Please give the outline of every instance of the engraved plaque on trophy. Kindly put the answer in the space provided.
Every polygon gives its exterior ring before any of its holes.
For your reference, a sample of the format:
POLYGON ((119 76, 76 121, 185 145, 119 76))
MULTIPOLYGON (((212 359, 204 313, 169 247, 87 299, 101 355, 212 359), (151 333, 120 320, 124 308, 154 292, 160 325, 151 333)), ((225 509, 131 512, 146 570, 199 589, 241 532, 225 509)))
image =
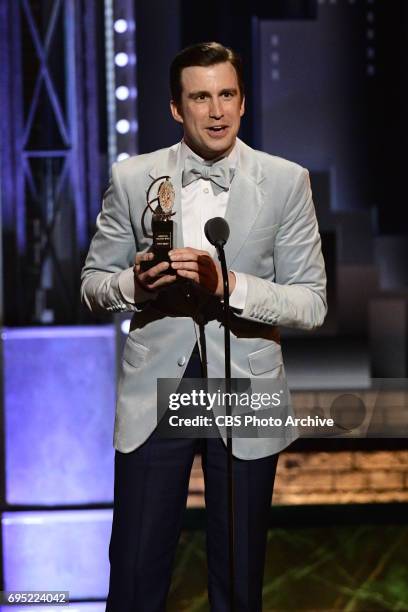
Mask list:
MULTIPOLYGON (((174 234, 174 223, 171 217, 175 214, 172 210, 174 204, 175 194, 174 188, 168 176, 162 176, 157 179, 151 184, 147 193, 147 204, 142 216, 142 227, 144 236, 154 239, 150 251, 154 254, 154 258, 150 261, 141 262, 141 269, 143 272, 163 261, 169 261, 168 253, 173 248, 174 234), (147 233, 145 223, 145 216, 148 211, 152 212, 151 224, 152 234, 147 233), (150 196, 152 188, 159 180, 163 180, 157 191, 157 196, 150 200, 150 196), (155 202, 158 202, 156 207, 153 206, 155 202)), ((170 268, 163 274, 175 274, 175 271, 170 268)))

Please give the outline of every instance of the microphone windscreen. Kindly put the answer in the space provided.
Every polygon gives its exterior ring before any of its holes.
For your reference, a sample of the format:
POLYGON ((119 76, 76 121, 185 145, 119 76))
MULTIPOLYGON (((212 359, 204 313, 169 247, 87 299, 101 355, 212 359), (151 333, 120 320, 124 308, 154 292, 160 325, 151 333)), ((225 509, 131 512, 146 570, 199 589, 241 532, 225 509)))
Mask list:
POLYGON ((215 217, 208 220, 205 225, 204 229, 205 235, 207 239, 211 244, 215 246, 220 245, 224 246, 228 240, 230 231, 229 226, 225 219, 221 217, 215 217))

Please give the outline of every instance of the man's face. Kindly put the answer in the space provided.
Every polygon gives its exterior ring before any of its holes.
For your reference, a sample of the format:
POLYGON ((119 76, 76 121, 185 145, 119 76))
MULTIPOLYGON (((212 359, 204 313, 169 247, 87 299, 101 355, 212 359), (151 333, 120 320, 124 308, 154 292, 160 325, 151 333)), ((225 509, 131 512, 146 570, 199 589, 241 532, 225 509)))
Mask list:
POLYGON ((183 125, 185 142, 194 152, 205 159, 211 160, 228 155, 234 146, 236 138, 240 125, 240 120, 244 113, 245 107, 245 98, 241 100, 236 71, 231 62, 225 62, 206 67, 196 66, 184 68, 181 74, 182 95, 179 107, 171 100, 171 109, 174 119, 183 125))

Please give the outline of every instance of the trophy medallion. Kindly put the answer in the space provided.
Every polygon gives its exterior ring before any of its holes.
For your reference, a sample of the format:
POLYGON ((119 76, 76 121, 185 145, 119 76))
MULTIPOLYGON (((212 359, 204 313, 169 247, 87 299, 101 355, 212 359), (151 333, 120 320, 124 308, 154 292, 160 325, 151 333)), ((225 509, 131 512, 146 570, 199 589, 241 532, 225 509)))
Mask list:
MULTIPOLYGON (((154 253, 154 258, 149 261, 145 261, 141 262, 141 268, 142 272, 146 271, 159 263, 163 261, 169 262, 168 252, 173 249, 174 244, 174 223, 171 218, 175 214, 172 210, 175 198, 175 191, 169 176, 162 176, 155 180, 150 186, 147 193, 147 204, 142 216, 142 227, 144 236, 153 239, 152 245, 149 251, 154 253), (151 222, 151 235, 147 232, 145 224, 145 217, 148 211, 152 213, 151 222), (151 190, 161 179, 161 182, 158 188, 156 197, 150 199, 151 190), (153 206, 157 201, 157 207, 153 206)), ((175 274, 175 271, 170 268, 163 274, 175 274)))

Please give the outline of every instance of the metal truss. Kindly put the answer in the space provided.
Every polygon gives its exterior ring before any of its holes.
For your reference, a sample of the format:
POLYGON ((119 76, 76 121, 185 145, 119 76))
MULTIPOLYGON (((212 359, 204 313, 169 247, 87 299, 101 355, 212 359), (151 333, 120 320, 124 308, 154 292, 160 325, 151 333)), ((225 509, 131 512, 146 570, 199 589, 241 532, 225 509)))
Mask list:
POLYGON ((8 317, 11 323, 25 324, 38 323, 78 323, 78 290, 81 255, 87 247, 89 223, 94 214, 99 193, 98 123, 95 59, 95 0, 69 0, 9 0, 2 3, 4 36, 1 49, 12 67, 0 80, 2 98, 5 102, 5 113, 1 119, 6 144, 2 148, 2 195, 3 223, 7 236, 6 265, 15 267, 14 282, 6 282, 6 300, 16 305, 8 317))

